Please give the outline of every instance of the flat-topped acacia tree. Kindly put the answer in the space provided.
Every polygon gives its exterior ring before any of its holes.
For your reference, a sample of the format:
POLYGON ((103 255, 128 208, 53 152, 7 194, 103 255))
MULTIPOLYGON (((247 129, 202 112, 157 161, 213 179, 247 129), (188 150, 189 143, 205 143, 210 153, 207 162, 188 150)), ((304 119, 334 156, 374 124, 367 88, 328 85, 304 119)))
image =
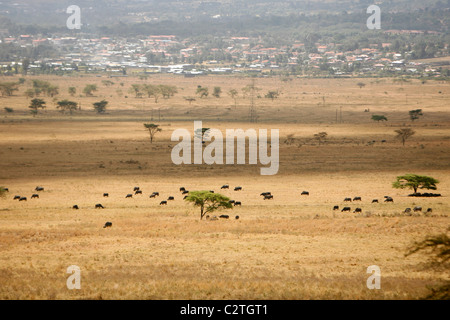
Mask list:
POLYGON ((435 190, 437 189, 436 185, 440 182, 436 179, 428 176, 412 174, 407 174, 402 176, 397 176, 396 180, 393 184, 393 188, 402 189, 409 188, 414 190, 416 194, 418 189, 428 189, 435 190))
POLYGON ((185 201, 193 203, 193 205, 200 208, 201 217, 199 218, 202 219, 207 213, 211 213, 221 208, 229 209, 232 208, 232 205, 229 198, 225 196, 218 193, 214 193, 207 191, 191 191, 185 199, 185 201))
POLYGON ((151 124, 144 124, 144 127, 149 131, 151 143, 152 143, 154 138, 155 134, 162 131, 162 129, 158 127, 160 126, 155 124, 149 123, 151 124))

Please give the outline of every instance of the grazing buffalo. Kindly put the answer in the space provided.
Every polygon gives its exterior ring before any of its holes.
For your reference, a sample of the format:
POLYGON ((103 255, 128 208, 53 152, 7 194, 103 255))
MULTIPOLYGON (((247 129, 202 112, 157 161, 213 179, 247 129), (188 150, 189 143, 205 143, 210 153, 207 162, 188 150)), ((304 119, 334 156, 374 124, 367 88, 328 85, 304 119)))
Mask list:
POLYGON ((378 199, 374 199, 373 198, 372 203, 379 203, 378 199))
POLYGON ((179 190, 180 192, 184 192, 186 190, 185 187, 181 187, 179 190))
POLYGON ((259 195, 261 196, 271 195, 271 192, 264 192, 259 195))
POLYGON ((345 197, 344 202, 350 202, 353 200, 350 198, 346 198, 345 197))
POLYGON ((159 196, 159 192, 153 192, 152 194, 156 196, 159 196))
POLYGON ((349 207, 345 207, 340 211, 343 212, 347 211, 350 212, 351 210, 351 208, 349 207))
POLYGON ((105 208, 101 205, 103 204, 97 204, 96 203, 95 208, 103 208, 101 209, 105 208))
POLYGON ((185 190, 181 193, 184 194, 188 194, 190 192, 187 190, 185 190))
POLYGON ((387 142, 387 140, 381 140, 382 144, 383 143, 387 142))
POLYGON ((140 190, 140 187, 136 187, 138 186, 134 187, 133 191, 135 192, 136 191, 140 190))
POLYGON ((432 208, 428 208, 426 212, 427 213, 431 213, 432 212, 432 208))
POLYGON ((355 213, 361 213, 362 211, 362 209, 361 208, 357 208, 352 212, 355 213))
POLYGON ((9 192, 9 189, 7 188, 3 188, 3 189, 5 192, 9 192))
POLYGON ((214 190, 209 190, 210 193, 214 193, 214 190))
POLYGON ((167 205, 167 201, 162 201, 161 200, 160 205, 167 205))
POLYGON ((44 191, 44 188, 43 187, 37 186, 35 189, 35 191, 44 191))
POLYGON ((142 194, 142 190, 137 190, 136 192, 135 190, 135 195, 140 194, 142 194))
POLYGON ((234 191, 241 191, 242 189, 242 187, 238 186, 234 188, 234 191))
POLYGON ((21 197, 20 196, 19 201, 27 201, 27 198, 25 197, 21 197))
POLYGON ((103 197, 109 197, 109 193, 103 193, 103 197))
POLYGON ((189 196, 187 195, 183 197, 183 201, 184 200, 189 196))
POLYGON ((392 200, 394 199, 390 197, 386 197, 384 201, 385 202, 395 202, 392 200))
POLYGON ((19 195, 15 195, 17 196, 14 196, 13 200, 17 200, 21 198, 21 196, 19 195))
POLYGON ((234 204, 234 206, 239 206, 237 205, 241 206, 241 202, 239 201, 235 201, 234 204))
POLYGON ((35 198, 39 198, 39 195, 37 194, 33 194, 31 197, 31 199, 35 198))
POLYGON ((300 194, 303 195, 309 195, 309 192, 308 191, 304 191, 300 194))
POLYGON ((73 205, 72 209, 74 209, 78 210, 79 209, 78 205, 73 205))
POLYGON ((169 201, 174 200, 174 197, 173 196, 169 196, 167 200, 169 201))
POLYGON ((404 213, 410 213, 411 212, 411 208, 406 208, 404 211, 404 213))
POLYGON ((234 204, 235 202, 235 200, 229 200, 230 205, 231 204, 234 204))
POLYGON ((238 214, 236 217, 235 215, 235 219, 238 220, 239 218, 238 214))
POLYGON ((125 198, 131 198, 134 196, 131 194, 127 194, 125 198))
POLYGON ((355 197, 354 196, 353 201, 361 201, 361 197, 355 197))
POLYGON ((112 222, 106 222, 104 226, 103 227, 103 228, 112 227, 112 222))
POLYGON ((229 189, 229 185, 224 185, 220 188, 223 189, 229 189))
POLYGON ((422 211, 422 207, 418 206, 414 207, 413 210, 414 212, 421 211, 422 211))
POLYGON ((225 219, 229 219, 229 215, 220 215, 219 218, 225 219))
POLYGON ((155 198, 157 195, 154 193, 153 193, 149 196, 151 198, 155 198))
POLYGON ((265 195, 264 198, 264 200, 269 199, 273 199, 273 195, 265 195))
POLYGON ((339 206, 337 205, 336 204, 333 208, 333 210, 339 210, 339 206))

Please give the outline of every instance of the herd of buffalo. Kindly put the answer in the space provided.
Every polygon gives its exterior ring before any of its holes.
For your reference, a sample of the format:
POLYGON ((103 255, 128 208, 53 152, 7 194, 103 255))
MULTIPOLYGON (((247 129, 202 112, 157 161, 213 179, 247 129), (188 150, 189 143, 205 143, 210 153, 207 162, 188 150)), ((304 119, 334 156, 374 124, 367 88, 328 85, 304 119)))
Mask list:
MULTIPOLYGON (((142 195, 143 193, 140 187, 135 186, 132 193, 128 193, 124 198, 133 198, 134 195, 142 195)), ((407 208, 402 212, 406 214, 411 214, 411 212, 422 212, 422 207, 416 205, 413 209, 407 208)), ((263 200, 271 200, 275 197, 269 192, 264 192, 260 194, 263 200)), ((357 201, 361 202, 362 198, 358 196, 352 198, 348 197, 344 198, 343 202, 353 202, 357 201)), ((160 201, 159 205, 167 205, 169 200, 170 201, 176 200, 174 196, 170 196, 165 200, 160 201)), ((185 187, 180 187, 179 191, 184 195, 183 201, 188 196, 189 192, 185 187)), ((12 199, 20 201, 27 201, 27 197, 16 195, 12 199)), ((230 204, 236 206, 240 206, 242 205, 241 201, 229 200, 230 204)), ((351 212, 351 207, 345 205, 341 210, 341 212, 351 212)), ((393 198, 389 196, 384 196, 384 202, 394 202, 393 198)), ((148 198, 155 198, 159 196, 159 192, 153 192, 148 198)), ((358 207, 353 210, 353 213, 362 213, 362 208, 358 207)), ((95 208, 102 209, 106 208, 100 203, 95 204, 95 208)), ((44 191, 44 187, 38 186, 35 189, 36 192, 44 191)), ((206 216, 206 220, 218 220, 217 216, 210 217, 206 216)), ((309 196, 309 191, 302 191, 300 195, 303 196, 309 196)), ((113 223, 109 222, 105 222, 104 228, 111 227, 113 223)), ((31 195, 31 199, 39 198, 38 192, 31 195)), ((241 191, 243 190, 241 186, 236 186, 233 191, 241 191)), ((340 210, 339 205, 335 205, 332 211, 340 210)), ((228 219, 229 215, 220 215, 219 218, 228 219)), ((229 185, 223 185, 220 189, 229 189, 229 185)), ((379 199, 373 199, 370 203, 379 203, 379 199)), ((432 208, 427 208, 426 213, 432 213, 432 208)), ((76 210, 80 208, 76 204, 71 207, 76 210)), ((103 193, 103 197, 109 197, 109 193, 103 193)), ((5 191, 9 192, 9 188, 5 188, 5 191)), ((215 192, 210 189, 211 194, 215 192)), ((234 218, 239 219, 239 215, 234 218)))

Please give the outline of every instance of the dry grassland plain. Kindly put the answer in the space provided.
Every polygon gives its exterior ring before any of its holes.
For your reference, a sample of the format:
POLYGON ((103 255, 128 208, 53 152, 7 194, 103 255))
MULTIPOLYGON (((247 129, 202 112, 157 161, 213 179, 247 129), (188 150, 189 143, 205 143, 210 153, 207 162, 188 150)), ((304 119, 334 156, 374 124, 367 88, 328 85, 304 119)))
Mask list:
POLYGON ((242 88, 251 83, 250 78, 226 76, 187 78, 168 75, 153 75, 144 81, 134 77, 107 79, 115 82, 111 87, 101 84, 107 77, 86 77, 26 76, 27 80, 13 96, 0 98, 0 184, 10 190, 0 202, 0 299, 376 299, 419 299, 429 293, 428 287, 449 279, 449 274, 426 268, 426 254, 405 255, 409 246, 427 236, 442 233, 449 227, 450 205, 450 87, 448 83, 413 81, 401 84, 388 79, 304 79, 258 78, 255 83, 259 90, 254 102, 259 117, 257 123, 248 122, 250 99, 242 96, 242 88), (202 120, 205 127, 221 129, 280 129, 280 168, 275 176, 260 176, 261 165, 173 165, 170 152, 176 143, 169 140, 173 131, 181 127, 193 131, 193 120, 202 120), (183 200, 179 187, 189 190, 214 190, 242 203, 241 207, 215 213, 230 215, 230 220, 201 221, 199 210, 183 200), (438 198, 414 198, 406 196, 412 191, 391 188, 396 176, 408 173, 428 175, 439 179, 438 198), (48 107, 33 118, 24 93, 37 78, 59 85, 60 93, 55 100, 44 96, 48 107), (178 93, 169 99, 136 98, 127 91, 133 82, 177 85, 178 93), (381 289, 369 290, 366 285, 367 267, 375 264, 381 268, 381 289), (198 98, 190 104, 184 98, 194 97, 198 85, 223 89, 221 97, 198 98), (69 290, 66 284, 70 264, 81 268, 81 290, 69 290), (81 103, 81 110, 71 115, 58 112, 56 102, 65 98, 81 103), (403 146, 395 137, 395 129, 410 127, 417 132, 403 146), (415 205, 433 209, 433 215, 405 216, 401 211, 415 205), (152 144, 142 123, 158 123, 162 129, 152 144), (87 83, 96 83, 99 89, 92 98, 79 95, 87 83), (106 114, 95 114, 91 104, 104 99, 109 102, 106 114), (409 119, 408 110, 421 108, 424 116, 413 122, 409 119), (268 90, 280 90, 282 94, 273 101, 264 97, 268 90), (370 119, 373 114, 386 115, 388 122, 376 123, 370 119), (320 144, 312 137, 319 132, 327 132, 327 139, 320 144), (39 199, 30 199, 36 186, 44 186, 39 199), (332 210, 335 205, 352 207, 351 213, 332 210), (343 203, 343 198, 361 196, 362 202, 343 203), (233 88, 240 92, 235 102, 226 92, 233 88), (125 198, 138 185, 144 194, 125 198), (274 200, 263 200, 260 193, 271 191, 274 200), (158 204, 169 196, 176 197, 166 207, 158 204), (66 93, 69 86, 77 87, 75 98, 66 93), (15 195, 27 196, 27 201, 12 200, 15 195), (155 190, 161 194, 156 200, 148 197, 155 190), (386 195, 393 197, 394 203, 382 202, 386 195), (362 214, 352 213, 355 207, 362 207, 362 214), (112 228, 102 228, 106 221, 112 221, 112 228), (223 184, 230 184, 230 190, 219 190, 223 184), (4 107, 14 108, 14 113, 5 113, 4 107), (94 209, 96 203, 102 203, 105 209, 94 209), (242 186, 243 191, 233 191, 234 186, 242 186), (310 196, 301 196, 301 191, 309 191, 310 196), (360 88, 357 83, 363 81, 367 86, 360 88), (293 143, 284 143, 289 136, 293 143), (79 210, 71 209, 77 203, 79 210))

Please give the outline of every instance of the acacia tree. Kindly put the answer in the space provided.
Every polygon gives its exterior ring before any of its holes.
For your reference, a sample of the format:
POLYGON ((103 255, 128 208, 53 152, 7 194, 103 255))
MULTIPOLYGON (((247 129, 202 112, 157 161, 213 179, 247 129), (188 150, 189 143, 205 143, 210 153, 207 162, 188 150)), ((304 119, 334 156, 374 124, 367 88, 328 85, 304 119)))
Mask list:
POLYGON ((404 147, 406 140, 415 134, 415 131, 409 128, 401 128, 403 129, 398 129, 394 131, 397 133, 397 134, 396 138, 400 139, 404 147))
POLYGON ((208 96, 209 94, 209 89, 206 87, 198 86, 197 89, 196 93, 201 97, 199 98, 203 98, 208 96))
POLYGON ((162 131, 162 129, 158 127, 160 126, 155 124, 150 123, 152 124, 144 124, 144 127, 148 129, 150 136, 151 143, 152 143, 154 138, 155 134, 162 131))
POLYGON ((93 94, 93 92, 97 91, 97 85, 95 84, 87 84, 83 90, 83 93, 87 96, 92 96, 93 94))
POLYGON ((280 94, 279 90, 269 90, 265 96, 265 98, 271 99, 273 102, 273 100, 278 98, 280 94))
POLYGON ((409 114, 411 121, 413 121, 419 119, 420 116, 423 116, 422 109, 414 109, 416 110, 411 110, 410 109, 409 114))
POLYGON ((78 105, 76 102, 67 100, 68 99, 63 99, 65 100, 58 101, 57 104, 57 108, 59 108, 63 113, 67 111, 69 111, 70 114, 72 114, 74 110, 77 110, 78 106, 78 105))
POLYGON ((370 118, 374 121, 380 122, 381 121, 387 121, 388 119, 383 115, 372 115, 372 118, 370 118))
POLYGON ((237 105, 237 101, 238 91, 236 89, 232 89, 228 91, 228 96, 229 94, 234 101, 235 105, 235 110, 237 105))
POLYGON ((207 191, 191 191, 185 199, 185 201, 193 203, 194 206, 200 208, 200 221, 207 214, 215 211, 221 208, 229 209, 232 208, 232 204, 228 201, 231 200, 227 197, 218 193, 214 193, 207 191))
POLYGON ((31 113, 33 114, 34 117, 38 112, 38 109, 43 109, 47 106, 45 106, 46 102, 42 99, 34 98, 36 99, 31 100, 31 103, 29 107, 31 109, 31 113))
POLYGON ((213 93, 212 95, 217 98, 220 98, 220 94, 222 93, 221 87, 216 86, 215 88, 214 86, 213 93))
POLYGON ((97 113, 104 113, 106 111, 106 107, 109 101, 103 100, 102 101, 94 103, 93 104, 94 108, 97 113))
POLYGON ((428 189, 435 190, 437 189, 436 184, 440 183, 437 179, 430 177, 421 175, 411 174, 407 174, 402 176, 397 176, 396 180, 392 185, 394 188, 401 189, 409 188, 414 190, 416 194, 418 189, 428 189))

